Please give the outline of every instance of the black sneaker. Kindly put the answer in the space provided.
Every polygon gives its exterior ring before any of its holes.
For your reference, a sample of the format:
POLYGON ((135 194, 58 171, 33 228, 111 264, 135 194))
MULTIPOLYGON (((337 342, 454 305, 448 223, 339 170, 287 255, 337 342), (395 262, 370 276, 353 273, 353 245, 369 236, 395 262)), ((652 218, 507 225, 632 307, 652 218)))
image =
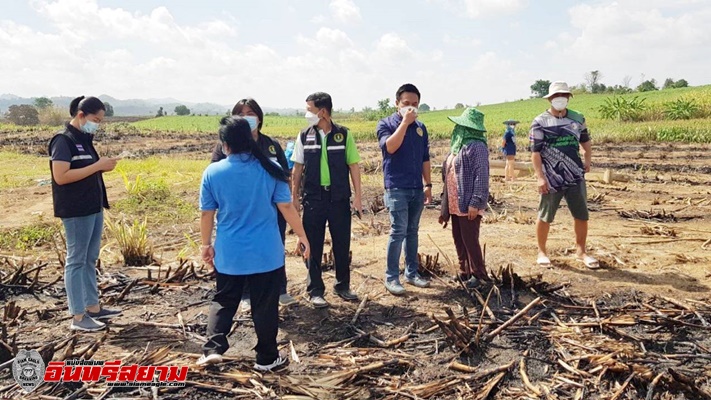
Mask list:
POLYGON ((335 292, 338 296, 347 301, 356 301, 358 300, 358 296, 353 292, 351 290, 347 289, 348 290, 342 290, 340 291, 336 290, 335 292))
POLYGON ((102 307, 99 312, 95 313, 89 312, 91 311, 86 311, 86 314, 92 318, 99 320, 104 319, 109 319, 118 316, 122 314, 122 310, 115 310, 107 309, 102 307))

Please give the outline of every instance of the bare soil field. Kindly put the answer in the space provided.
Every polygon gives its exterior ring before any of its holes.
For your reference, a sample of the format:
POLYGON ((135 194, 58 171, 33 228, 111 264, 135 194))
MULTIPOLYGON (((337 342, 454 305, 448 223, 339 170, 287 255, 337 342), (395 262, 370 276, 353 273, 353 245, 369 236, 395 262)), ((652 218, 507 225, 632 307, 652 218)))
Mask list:
MULTIPOLYGON (((493 283, 471 291, 454 279, 456 257, 450 231, 437 224, 438 204, 429 205, 421 217, 420 246, 424 273, 432 272, 432 286, 426 290, 409 286, 405 297, 389 296, 383 285, 389 219, 381 204, 382 178, 377 143, 359 143, 363 160, 366 215, 352 220, 352 287, 362 300, 350 304, 329 292, 334 272, 325 269, 329 309, 315 310, 304 300, 306 268, 292 252, 295 238, 287 236, 288 291, 300 300, 298 305, 282 309, 279 341, 292 360, 286 371, 260 375, 251 369, 256 341, 250 316, 237 313, 226 364, 201 370, 194 365, 204 340, 208 308, 214 282, 195 254, 178 261, 178 253, 198 231, 197 210, 193 221, 182 223, 166 221, 149 229, 157 260, 152 266, 124 267, 116 243, 107 239, 101 256, 100 285, 102 302, 125 310, 102 334, 71 334, 62 277, 63 245, 47 245, 25 252, 0 249, 0 298, 4 308, 0 337, 0 398, 169 398, 466 399, 698 399, 711 398, 711 164, 711 146, 662 143, 640 144, 603 144, 594 146, 593 169, 609 168, 630 178, 627 182, 606 183, 589 179, 590 253, 601 261, 602 269, 590 271, 574 258, 572 219, 563 203, 551 231, 549 250, 553 264, 549 269, 535 266, 535 225, 537 197, 533 178, 525 177, 506 185, 500 177, 492 176, 490 206, 480 233, 493 283), (82 358, 148 365, 190 365, 186 387, 161 389, 109 388, 104 383, 44 385, 25 396, 14 382, 8 363, 21 348, 40 349, 45 361, 82 358)), ((137 158, 153 155, 178 159, 208 159, 213 143, 204 136, 168 134, 105 137, 97 146, 102 154, 129 151, 137 158)), ((0 193, 0 230, 16 229, 42 215, 51 221, 51 190, 49 185, 3 189, 0 193)), ((1 135, 0 149, 36 155, 46 154, 47 133, 34 136, 1 135)), ((126 197, 122 181, 107 181, 111 201, 126 197)), ((433 163, 439 164, 447 152, 448 142, 435 142, 432 147, 433 163)), ((197 203, 197 187, 184 195, 186 201, 197 203)), ((439 174, 434 172, 434 194, 442 191, 439 174)))

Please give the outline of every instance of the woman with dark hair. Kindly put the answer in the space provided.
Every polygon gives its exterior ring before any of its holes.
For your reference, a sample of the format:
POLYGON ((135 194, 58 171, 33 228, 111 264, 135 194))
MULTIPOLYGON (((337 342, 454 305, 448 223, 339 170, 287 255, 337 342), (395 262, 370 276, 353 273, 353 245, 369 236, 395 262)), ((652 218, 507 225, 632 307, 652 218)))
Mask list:
POLYGON ((105 324, 99 319, 108 319, 120 314, 120 311, 102 308, 99 303, 95 266, 99 255, 103 223, 103 208, 109 209, 102 173, 113 170, 120 159, 99 157, 93 145, 93 137, 105 115, 105 106, 98 98, 81 96, 73 100, 70 105, 70 114, 72 118, 66 125, 65 129, 52 138, 49 145, 50 163, 54 211, 55 217, 61 218, 65 229, 67 252, 64 278, 70 313, 73 317, 70 326, 70 330, 95 331, 105 329, 105 324))
MULTIPOLYGON (((261 132, 264 115, 262 110, 258 103, 252 98, 246 98, 238 101, 232 111, 232 115, 242 117, 249 123, 253 139, 265 155, 272 161, 279 164, 288 176, 290 175, 290 170, 287 159, 283 150, 278 141, 274 140, 261 132)), ((281 278, 280 287, 279 305, 288 306, 296 303, 296 300, 287 293, 287 276, 285 270, 281 278)), ((242 312, 246 313, 251 311, 250 291, 248 286, 246 286, 242 296, 242 312)), ((212 155, 212 163, 227 158, 222 149, 222 143, 217 143, 212 155)), ((277 222, 282 241, 285 242, 286 232, 286 222, 282 215, 278 214, 277 222)))
POLYGON ((223 353, 230 347, 227 339, 245 284, 251 286, 252 316, 258 340, 255 349, 257 353, 255 370, 268 371, 287 363, 287 358, 280 355, 277 348, 279 284, 284 273, 284 247, 277 228, 277 208, 298 236, 297 244, 305 258, 310 254, 309 244, 298 214, 291 201, 287 175, 282 168, 267 157, 252 136, 250 124, 245 117, 223 117, 219 132, 223 151, 228 157, 207 167, 203 175, 200 194, 202 251, 202 259, 215 268, 217 290, 210 307, 207 330, 208 340, 203 347, 203 354, 196 364, 203 365, 221 362, 223 353), (213 248, 212 235, 215 224, 215 214, 217 214, 217 231, 213 248))

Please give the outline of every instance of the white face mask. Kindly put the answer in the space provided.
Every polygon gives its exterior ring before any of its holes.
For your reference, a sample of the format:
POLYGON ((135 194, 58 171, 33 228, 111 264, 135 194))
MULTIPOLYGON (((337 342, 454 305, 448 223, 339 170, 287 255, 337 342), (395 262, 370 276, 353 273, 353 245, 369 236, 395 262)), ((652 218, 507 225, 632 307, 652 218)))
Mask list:
POLYGON ((418 110, 416 107, 412 106, 405 106, 401 108, 400 107, 399 112, 402 117, 404 117, 407 112, 411 109, 412 109, 416 114, 418 110))
POLYGON ((305 116, 306 119, 309 124, 309 126, 317 125, 320 119, 317 115, 309 111, 306 111, 305 116))
POLYGON ((568 99, 565 97, 557 97, 552 100, 551 99, 551 104, 554 109, 558 111, 562 111, 565 110, 568 104, 568 99))

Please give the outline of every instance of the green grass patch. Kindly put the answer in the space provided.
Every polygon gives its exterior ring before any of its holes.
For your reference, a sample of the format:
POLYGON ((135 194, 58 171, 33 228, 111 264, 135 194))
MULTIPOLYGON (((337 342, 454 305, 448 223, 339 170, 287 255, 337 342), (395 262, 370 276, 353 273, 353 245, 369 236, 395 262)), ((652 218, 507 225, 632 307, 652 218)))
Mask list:
POLYGON ((0 249, 12 251, 18 250, 23 251, 29 250, 38 247, 43 247, 52 243, 54 235, 59 232, 59 223, 38 222, 25 226, 19 228, 7 229, 0 231, 0 249))
POLYGON ((163 157, 152 157, 142 160, 122 160, 114 173, 108 174, 105 178, 120 179, 126 196, 113 202, 112 211, 135 217, 147 217, 150 224, 170 222, 188 222, 197 217, 198 192, 202 174, 209 162, 201 160, 191 160, 163 157))
POLYGON ((48 180, 51 176, 47 157, 40 157, 5 151, 0 151, 0 189, 6 189, 31 186, 39 184, 39 180, 48 180))
MULTIPOLYGON (((626 94, 616 97, 628 102, 635 98, 644 99, 644 103, 649 109, 642 122, 623 122, 605 119, 601 110, 612 94, 579 94, 572 99, 569 107, 583 113, 586 117, 591 133, 596 140, 620 142, 646 140, 685 141, 711 143, 711 90, 711 85, 626 94), (693 100, 695 105, 689 117, 694 118, 681 123, 671 120, 671 116, 686 118, 686 114, 680 112, 664 113, 675 103, 677 111, 681 101, 693 100)), ((497 139, 503 135, 503 121, 512 118, 522 122, 517 129, 520 144, 527 141, 530 121, 549 107, 546 99, 530 99, 477 107, 485 114, 485 122, 490 138, 497 139)), ((132 124, 142 131, 210 133, 216 136, 219 125, 220 116, 169 116, 140 121, 132 124)), ((306 124, 304 118, 296 116, 266 116, 262 132, 269 135, 285 139, 293 139, 306 124)), ((432 139, 450 138, 453 124, 447 117, 461 114, 461 110, 440 110, 420 114, 420 119, 425 123, 432 139)), ((348 127, 358 140, 375 140, 377 121, 368 121, 362 113, 339 115, 333 120, 348 127)))

